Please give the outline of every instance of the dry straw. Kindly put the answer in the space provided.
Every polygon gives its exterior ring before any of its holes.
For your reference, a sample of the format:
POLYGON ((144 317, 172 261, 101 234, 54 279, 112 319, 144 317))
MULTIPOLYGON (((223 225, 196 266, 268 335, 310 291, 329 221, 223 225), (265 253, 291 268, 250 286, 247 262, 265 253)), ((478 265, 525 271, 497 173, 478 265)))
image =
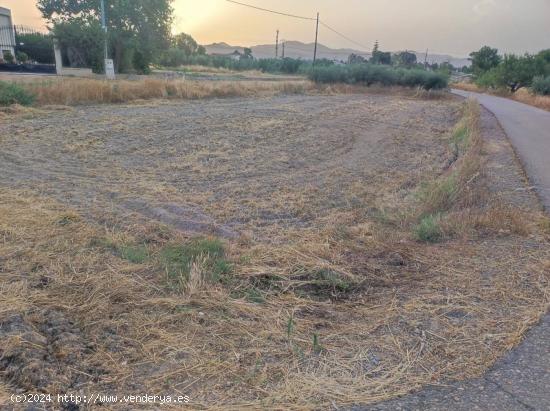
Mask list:
MULTIPOLYGON (((374 403, 432 384, 478 376, 507 350, 519 343, 527 329, 536 323, 549 306, 550 270, 547 224, 537 211, 491 208, 489 200, 478 205, 467 194, 483 183, 484 154, 479 145, 478 110, 470 102, 464 119, 473 138, 445 173, 457 172, 459 197, 446 207, 451 216, 462 215, 461 237, 449 238, 444 244, 426 244, 413 239, 410 222, 417 217, 419 203, 412 201, 405 216, 380 221, 360 212, 330 214, 322 227, 293 230, 284 246, 240 240, 226 245, 226 257, 234 266, 233 276, 212 284, 206 280, 203 257, 193 260, 184 290, 169 287, 161 258, 164 247, 188 243, 183 236, 160 227, 135 227, 123 232, 89 223, 59 204, 27 192, 4 189, 0 192, 0 321, 6 325, 0 335, 2 381, 0 399, 13 390, 65 392, 69 386, 83 392, 185 394, 191 397, 195 409, 286 409, 304 410, 374 403), (130 263, 118 250, 127 243, 145 244, 149 257, 144 263, 130 263)), ((142 99, 144 92, 130 86, 116 95, 110 86, 94 95, 90 88, 81 99, 119 99, 125 92, 142 99)), ((200 86, 192 91, 183 86, 173 93, 211 93, 220 86, 200 86)), ((149 93, 167 92, 165 84, 151 83, 149 93)), ((57 104, 67 104, 66 96, 79 91, 60 92, 57 104)), ((48 86, 47 96, 55 96, 55 87, 48 86)))

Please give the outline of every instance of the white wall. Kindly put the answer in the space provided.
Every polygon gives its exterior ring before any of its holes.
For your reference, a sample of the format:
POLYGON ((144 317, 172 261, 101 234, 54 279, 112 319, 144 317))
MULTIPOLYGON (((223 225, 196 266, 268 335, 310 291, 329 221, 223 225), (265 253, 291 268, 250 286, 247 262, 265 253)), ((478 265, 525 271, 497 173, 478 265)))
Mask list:
POLYGON ((15 56, 15 52, 14 48, 15 44, 15 37, 12 29, 7 29, 8 27, 12 28, 13 24, 10 10, 0 7, 0 59, 2 56, 2 51, 9 50, 13 56, 15 56))

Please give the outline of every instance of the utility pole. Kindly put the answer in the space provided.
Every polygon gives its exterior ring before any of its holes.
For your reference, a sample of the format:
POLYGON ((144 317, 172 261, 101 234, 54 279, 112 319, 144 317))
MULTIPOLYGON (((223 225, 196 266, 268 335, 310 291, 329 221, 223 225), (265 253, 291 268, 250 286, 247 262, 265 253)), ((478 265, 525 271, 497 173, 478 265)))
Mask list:
POLYGON ((276 40, 275 55, 276 60, 278 57, 279 38, 279 30, 277 30, 276 33, 276 40))
POLYGON ((108 49, 107 22, 106 16, 105 1, 101 0, 101 11, 102 27, 104 31, 104 53, 105 73, 106 77, 111 80, 115 78, 113 59, 109 59, 108 49))
POLYGON ((284 60, 285 56, 285 40, 283 40, 282 43, 282 57, 284 60))
POLYGON ((319 13, 317 13, 316 28, 315 43, 314 50, 313 65, 315 66, 316 61, 317 57, 317 52, 318 38, 319 20, 319 13))

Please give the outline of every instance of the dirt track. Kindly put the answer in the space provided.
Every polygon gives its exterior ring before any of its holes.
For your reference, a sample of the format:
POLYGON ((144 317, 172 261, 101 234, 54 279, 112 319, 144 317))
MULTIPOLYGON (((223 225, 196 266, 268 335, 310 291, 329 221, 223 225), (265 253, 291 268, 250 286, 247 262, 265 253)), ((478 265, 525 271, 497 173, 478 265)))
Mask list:
POLYGON ((414 186, 421 177, 438 171, 446 160, 446 145, 440 138, 454 123, 458 103, 451 101, 426 101, 379 95, 342 95, 338 96, 292 96, 257 99, 230 99, 141 105, 85 107, 6 122, 0 125, 1 144, 0 161, 1 184, 37 189, 99 218, 109 209, 119 218, 130 212, 142 217, 158 220, 185 231, 215 234, 232 238, 246 231, 253 232, 255 237, 267 238, 284 228, 310 226, 329 209, 353 207, 366 202, 374 205, 386 195, 394 195, 403 186, 414 186))

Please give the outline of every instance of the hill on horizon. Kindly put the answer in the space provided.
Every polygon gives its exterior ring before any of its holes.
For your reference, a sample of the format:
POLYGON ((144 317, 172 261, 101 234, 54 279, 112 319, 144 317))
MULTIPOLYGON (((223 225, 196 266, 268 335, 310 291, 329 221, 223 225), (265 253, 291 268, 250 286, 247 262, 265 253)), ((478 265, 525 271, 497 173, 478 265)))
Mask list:
MULTIPOLYGON (((342 48, 334 49, 319 43, 317 51, 318 58, 325 58, 330 60, 347 61, 350 54, 357 54, 368 58, 372 54, 350 48, 342 48)), ((314 43, 305 43, 297 41, 287 41, 285 44, 285 57, 308 60, 312 59, 314 48, 314 43)), ((439 63, 448 62, 457 67, 470 66, 470 61, 465 57, 457 57, 451 55, 428 53, 428 63, 439 63)), ((241 52, 244 50, 245 46, 236 46, 230 45, 224 42, 214 43, 204 46, 209 54, 229 54, 237 50, 241 52)), ((257 58, 270 58, 275 57, 275 44, 264 44, 262 45, 251 46, 253 56, 257 58)), ((410 51, 415 53, 419 62, 423 62, 425 58, 425 53, 413 51, 410 51)), ((279 57, 282 53, 283 47, 281 42, 279 45, 279 57)))

